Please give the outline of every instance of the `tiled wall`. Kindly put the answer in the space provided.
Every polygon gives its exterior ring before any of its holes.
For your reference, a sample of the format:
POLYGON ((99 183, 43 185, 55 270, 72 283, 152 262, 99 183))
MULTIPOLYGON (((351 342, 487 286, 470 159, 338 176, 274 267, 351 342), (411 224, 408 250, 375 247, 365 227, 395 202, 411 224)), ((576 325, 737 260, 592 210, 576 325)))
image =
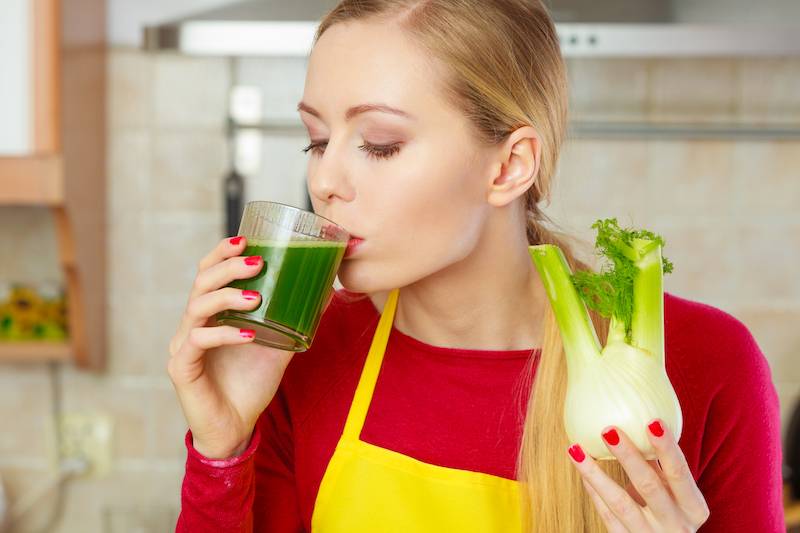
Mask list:
MULTIPOLYGON (((63 370, 64 409, 108 411, 116 418, 114 470, 108 479, 71 481, 67 486, 63 517, 51 532, 100 533, 108 522, 148 517, 169 531, 177 509, 183 469, 185 424, 166 373, 167 344, 177 324, 199 259, 222 237, 221 180, 229 165, 224 123, 227 89, 233 81, 262 86, 267 118, 295 117, 294 107, 303 92, 304 60, 244 60, 200 59, 119 49, 109 53, 109 240, 108 244, 110 336, 109 373, 98 376, 63 370)), ((573 139, 564 150, 551 214, 568 228, 588 238, 588 225, 599 216, 616 216, 663 233, 676 270, 665 282, 668 291, 725 308, 749 325, 770 361, 785 410, 800 394, 800 284, 796 272, 800 254, 800 142, 621 140, 573 139)), ((724 60, 618 61, 570 61, 575 116, 590 119, 692 121, 728 120, 800 126, 800 60, 743 61, 724 60)), ((46 366, 0 365, 0 420, 15 420, 0 431, 0 470, 14 499, 49 478, 45 423, 52 393, 46 366)), ((1 276, 33 280, 56 276, 54 240, 44 211, 0 209, 1 276)), ((303 202, 304 136, 265 138, 262 171, 247 180, 252 196, 298 204, 303 202)), ((19 531, 28 531, 43 523, 56 500, 47 495, 19 531)))

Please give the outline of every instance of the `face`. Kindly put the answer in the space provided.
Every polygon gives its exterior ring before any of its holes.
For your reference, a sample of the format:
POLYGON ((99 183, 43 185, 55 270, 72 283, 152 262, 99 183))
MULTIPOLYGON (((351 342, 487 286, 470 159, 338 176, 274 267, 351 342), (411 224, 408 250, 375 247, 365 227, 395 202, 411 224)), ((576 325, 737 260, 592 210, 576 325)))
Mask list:
POLYGON ((476 245, 492 207, 487 201, 487 182, 492 170, 490 152, 475 140, 465 116, 442 99, 442 71, 391 24, 351 22, 332 26, 320 37, 311 54, 299 113, 309 135, 308 187, 315 212, 337 223, 364 241, 356 252, 342 261, 338 279, 346 289, 370 293, 405 286, 441 270, 469 255, 476 245), (374 104, 392 107, 396 112, 357 107, 374 104))

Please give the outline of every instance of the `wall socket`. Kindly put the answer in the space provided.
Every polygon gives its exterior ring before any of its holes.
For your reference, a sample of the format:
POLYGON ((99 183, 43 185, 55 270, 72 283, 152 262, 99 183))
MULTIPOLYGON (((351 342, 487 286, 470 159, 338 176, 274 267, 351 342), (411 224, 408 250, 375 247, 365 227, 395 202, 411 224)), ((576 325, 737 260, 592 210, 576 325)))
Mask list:
POLYGON ((109 473, 111 466, 113 422, 112 418, 106 414, 86 412, 63 413, 51 420, 50 429, 50 450, 51 468, 59 470, 62 461, 74 459, 83 459, 89 464, 88 469, 83 477, 94 478, 103 478, 109 473))

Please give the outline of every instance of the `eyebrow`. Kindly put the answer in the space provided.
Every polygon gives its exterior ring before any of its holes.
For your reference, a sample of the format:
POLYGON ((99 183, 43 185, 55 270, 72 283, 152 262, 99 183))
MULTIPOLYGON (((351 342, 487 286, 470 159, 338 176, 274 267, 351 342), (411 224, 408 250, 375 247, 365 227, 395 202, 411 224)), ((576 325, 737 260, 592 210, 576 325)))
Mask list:
MULTIPOLYGON (((355 116, 359 114, 373 111, 377 111, 396 115, 414 120, 414 118, 411 114, 396 108, 394 108, 385 104, 375 103, 356 105, 348 109, 345 114, 345 120, 348 121, 355 116)), ((301 101, 297 107, 297 111, 304 111, 318 118, 322 119, 321 114, 315 109, 304 102, 301 101)))

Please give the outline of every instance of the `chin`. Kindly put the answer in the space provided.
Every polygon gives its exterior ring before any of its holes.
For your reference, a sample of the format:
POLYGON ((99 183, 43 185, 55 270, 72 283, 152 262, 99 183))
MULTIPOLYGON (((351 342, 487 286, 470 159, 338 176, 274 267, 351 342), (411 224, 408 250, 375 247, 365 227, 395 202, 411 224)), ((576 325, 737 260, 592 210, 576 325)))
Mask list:
POLYGON ((341 284, 344 288, 351 292, 364 293, 370 293, 381 289, 376 289, 376 287, 382 285, 379 280, 374 279, 367 270, 351 263, 343 262, 338 272, 338 277, 341 284))
POLYGON ((357 260, 344 260, 341 265, 338 272, 338 278, 341 285, 349 291, 353 292, 370 294, 390 290, 401 285, 395 285, 394 276, 387 276, 384 268, 357 260))

